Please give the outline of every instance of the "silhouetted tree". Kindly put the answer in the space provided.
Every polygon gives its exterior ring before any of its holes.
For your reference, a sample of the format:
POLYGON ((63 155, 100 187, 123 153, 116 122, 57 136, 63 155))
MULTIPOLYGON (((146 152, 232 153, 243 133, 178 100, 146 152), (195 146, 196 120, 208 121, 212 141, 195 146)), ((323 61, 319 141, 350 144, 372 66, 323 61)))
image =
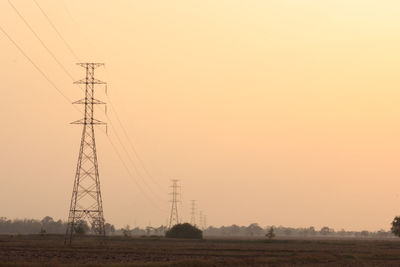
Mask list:
POLYGON ((250 224, 247 228, 247 232, 251 235, 249 236, 260 235, 262 233, 263 229, 256 223, 254 223, 250 224))
POLYGON ((115 227, 112 225, 108 223, 107 222, 104 226, 106 234, 109 235, 113 235, 115 231, 115 227))
POLYGON ((396 216, 392 222, 391 225, 392 225, 391 230, 392 233, 397 236, 400 237, 400 216, 396 216))
POLYGON ((74 232, 79 235, 83 235, 87 233, 90 229, 86 221, 82 220, 81 220, 77 222, 76 223, 74 227, 74 232))
POLYGON ((146 235, 150 235, 152 232, 153 230, 154 232, 154 228, 150 226, 147 226, 145 230, 146 230, 146 235))
POLYGON ((162 225, 160 227, 156 228, 154 228, 155 234, 158 235, 164 235, 167 229, 167 227, 162 225))
POLYGON ((333 232, 332 229, 328 228, 330 227, 325 226, 321 228, 320 233, 322 235, 327 235, 333 232))
POLYGON ((125 228, 122 228, 122 230, 123 236, 128 237, 130 237, 132 233, 131 229, 130 231, 130 226, 128 225, 127 224, 125 228))
POLYGON ((270 240, 274 238, 275 237, 274 228, 272 227, 271 226, 266 234, 266 237, 270 240))
POLYGON ((46 225, 50 224, 54 222, 53 218, 49 216, 45 216, 41 221, 42 225, 46 225))
POLYGON ((315 228, 312 226, 308 228, 308 233, 311 235, 315 235, 316 233, 315 228))
POLYGON ((240 227, 235 224, 231 226, 230 227, 229 231, 230 235, 231 235, 235 236, 240 235, 241 230, 240 227))

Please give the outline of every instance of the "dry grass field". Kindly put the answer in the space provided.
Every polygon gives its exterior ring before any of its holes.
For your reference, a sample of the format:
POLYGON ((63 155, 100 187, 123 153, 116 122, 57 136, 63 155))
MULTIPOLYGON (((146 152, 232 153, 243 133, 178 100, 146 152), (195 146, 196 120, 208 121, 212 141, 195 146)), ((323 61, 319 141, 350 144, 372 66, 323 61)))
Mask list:
POLYGON ((294 266, 400 266, 400 243, 396 240, 285 240, 274 240, 270 243, 263 240, 232 240, 227 239, 183 240, 174 240, 162 238, 138 238, 108 237, 105 244, 101 244, 93 237, 84 237, 74 240, 73 246, 64 246, 63 241, 63 236, 54 235, 40 236, 15 236, 0 236, 0 266, 151 266, 294 266))

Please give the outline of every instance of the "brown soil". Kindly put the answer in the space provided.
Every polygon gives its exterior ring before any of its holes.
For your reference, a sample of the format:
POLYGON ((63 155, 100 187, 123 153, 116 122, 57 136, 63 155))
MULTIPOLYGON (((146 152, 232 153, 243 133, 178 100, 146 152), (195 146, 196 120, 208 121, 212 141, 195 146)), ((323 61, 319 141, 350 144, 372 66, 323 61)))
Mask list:
POLYGON ((0 266, 116 266, 120 267, 129 266, 294 266, 355 266, 400 266, 400 242, 395 240, 275 240, 268 242, 264 240, 219 240, 215 239, 197 240, 179 240, 160 238, 138 238, 108 237, 103 245, 97 238, 88 236, 74 239, 72 246, 65 246, 63 236, 54 235, 40 236, 24 236, 0 236, 0 266))

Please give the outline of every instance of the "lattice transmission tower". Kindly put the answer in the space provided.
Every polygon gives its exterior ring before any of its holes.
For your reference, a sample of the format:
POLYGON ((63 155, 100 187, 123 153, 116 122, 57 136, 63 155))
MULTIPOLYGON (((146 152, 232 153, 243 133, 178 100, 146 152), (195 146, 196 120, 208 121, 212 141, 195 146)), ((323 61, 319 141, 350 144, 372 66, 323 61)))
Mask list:
POLYGON ((178 201, 179 203, 178 196, 179 195, 178 188, 179 188, 178 183, 179 180, 174 179, 173 181, 172 179, 172 192, 170 193, 172 196, 172 198, 171 203, 172 201, 171 211, 168 228, 170 228, 176 224, 179 224, 178 209, 178 201))
POLYGON ((84 118, 71 123, 74 124, 82 124, 83 128, 77 165, 70 206, 67 229, 65 239, 65 243, 71 243, 74 234, 82 223, 89 222, 92 232, 100 236, 105 237, 105 233, 103 209, 100 185, 94 129, 95 125, 105 125, 107 124, 94 118, 94 111, 95 105, 106 104, 94 98, 94 89, 96 84, 104 84, 106 83, 94 78, 94 72, 96 68, 105 65, 102 63, 78 63, 76 64, 86 69, 86 78, 73 83, 85 85, 85 97, 72 104, 80 104, 84 105, 84 118))
POLYGON ((202 229, 203 217, 203 212, 201 211, 199 211, 199 223, 198 227, 201 229, 202 229))
POLYGON ((191 218, 190 223, 192 226, 196 226, 196 200, 191 200, 191 218))

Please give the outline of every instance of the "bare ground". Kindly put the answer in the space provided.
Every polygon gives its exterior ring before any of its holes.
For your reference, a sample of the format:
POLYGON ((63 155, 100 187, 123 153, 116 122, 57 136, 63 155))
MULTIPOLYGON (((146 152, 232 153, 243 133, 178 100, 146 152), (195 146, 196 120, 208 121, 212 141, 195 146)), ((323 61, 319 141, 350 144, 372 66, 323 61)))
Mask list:
POLYGON ((198 240, 180 240, 160 238, 138 238, 108 237, 103 245, 94 237, 87 236, 75 239, 72 246, 65 246, 63 236, 57 235, 40 236, 36 235, 2 236, 0 238, 0 267, 5 266, 116 266, 120 267, 131 266, 294 266, 400 266, 400 241, 394 240, 274 240, 270 242, 259 240, 212 239, 198 240))

